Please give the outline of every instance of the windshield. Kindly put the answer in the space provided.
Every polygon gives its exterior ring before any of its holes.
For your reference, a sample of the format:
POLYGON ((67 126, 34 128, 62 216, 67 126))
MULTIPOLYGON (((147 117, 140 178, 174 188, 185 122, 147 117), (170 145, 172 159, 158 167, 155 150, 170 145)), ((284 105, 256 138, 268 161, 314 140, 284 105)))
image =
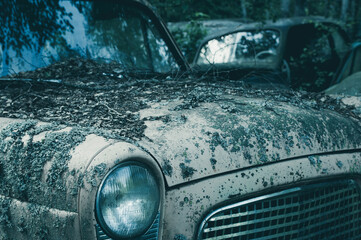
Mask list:
POLYGON ((268 63, 273 62, 277 59, 278 49, 280 42, 280 32, 273 30, 264 30, 262 31, 246 31, 236 32, 213 39, 207 42, 201 49, 196 63, 201 66, 204 65, 214 65, 246 67, 261 63, 268 63))
POLYGON ((0 76, 4 76, 32 70, 70 59, 90 59, 103 63, 117 63, 125 70, 149 72, 168 72, 179 68, 152 20, 142 11, 133 6, 119 4, 120 1, 7 1, 0 1, 0 21, 2 26, 0 30, 0 76))

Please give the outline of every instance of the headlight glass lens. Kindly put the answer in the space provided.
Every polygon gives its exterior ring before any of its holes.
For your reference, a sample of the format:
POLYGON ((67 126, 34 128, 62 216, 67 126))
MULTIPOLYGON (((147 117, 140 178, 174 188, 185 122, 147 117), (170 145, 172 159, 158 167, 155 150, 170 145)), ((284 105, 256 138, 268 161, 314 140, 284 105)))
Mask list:
POLYGON ((112 170, 103 181, 97 195, 96 208, 97 216, 101 226, 113 237, 118 238, 129 238, 141 235, 150 227, 154 220, 159 208, 160 196, 159 188, 156 179, 146 167, 140 164, 134 163, 120 166, 112 170))

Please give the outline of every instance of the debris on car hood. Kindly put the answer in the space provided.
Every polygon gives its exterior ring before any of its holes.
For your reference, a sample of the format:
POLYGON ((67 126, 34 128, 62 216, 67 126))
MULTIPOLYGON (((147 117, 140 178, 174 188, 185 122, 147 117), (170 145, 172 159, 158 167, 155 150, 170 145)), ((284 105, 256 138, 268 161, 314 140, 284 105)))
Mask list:
POLYGON ((180 77, 144 80, 131 77, 122 78, 112 77, 107 73, 115 71, 111 68, 105 69, 98 65, 92 71, 94 76, 73 75, 61 78, 61 82, 57 83, 38 81, 0 81, 0 117, 24 119, 35 119, 40 121, 84 128, 103 129, 109 131, 112 138, 125 139, 137 144, 151 153, 161 165, 169 186, 233 170, 301 156, 310 155, 334 151, 361 148, 361 128, 360 117, 353 112, 354 107, 322 94, 313 94, 288 90, 261 90, 248 87, 239 81, 217 81, 205 78, 194 79, 180 77))
POLYGON ((114 79, 123 79, 124 67, 120 64, 116 62, 104 63, 97 62, 91 59, 75 58, 70 58, 65 61, 57 62, 49 66, 37 69, 33 71, 23 72, 13 75, 9 76, 9 78, 17 79, 40 80, 54 82, 61 82, 61 81, 65 83, 69 81, 74 85, 78 85, 85 81, 89 84, 93 81, 97 81, 100 77, 105 85, 107 79, 111 78, 114 79))

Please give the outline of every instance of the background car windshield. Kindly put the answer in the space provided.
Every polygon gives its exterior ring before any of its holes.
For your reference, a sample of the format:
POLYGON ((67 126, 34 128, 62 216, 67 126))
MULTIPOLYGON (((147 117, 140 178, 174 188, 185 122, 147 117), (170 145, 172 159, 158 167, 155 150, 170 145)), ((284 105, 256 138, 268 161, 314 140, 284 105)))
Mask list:
POLYGON ((47 66, 53 63, 71 58, 80 58, 91 59, 101 62, 117 62, 126 70, 134 70, 152 72, 168 72, 178 67, 166 44, 150 18, 140 10, 131 6, 118 4, 112 1, 100 2, 80 1, 76 2, 70 1, 45 1, 37 7, 43 9, 31 9, 32 5, 25 1, 20 1, 15 4, 4 2, 2 8, 7 8, 6 11, 1 11, 0 50, 0 76, 4 76, 47 66))
POLYGON ((231 65, 236 64, 246 64, 246 65, 265 62, 271 62, 275 60, 277 55, 277 51, 280 41, 280 32, 273 30, 266 30, 262 31, 248 31, 236 32, 213 39, 207 42, 201 49, 197 62, 198 65, 217 64, 227 64, 231 65))

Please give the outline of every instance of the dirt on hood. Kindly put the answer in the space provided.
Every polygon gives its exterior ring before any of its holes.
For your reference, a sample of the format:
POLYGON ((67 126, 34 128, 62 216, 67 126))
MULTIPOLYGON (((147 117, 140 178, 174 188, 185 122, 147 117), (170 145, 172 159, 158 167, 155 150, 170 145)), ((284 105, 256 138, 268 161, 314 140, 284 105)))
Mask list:
POLYGON ((345 116, 360 119, 353 106, 343 104, 339 99, 316 93, 299 92, 291 90, 267 89, 258 89, 247 85, 240 81, 220 80, 207 76, 195 78, 188 74, 174 73, 170 76, 153 76, 149 79, 139 79, 122 70, 121 66, 115 63, 105 64, 100 64, 92 60, 72 59, 62 62, 30 72, 20 73, 0 82, 0 117, 27 119, 36 119, 42 121, 70 125, 111 129, 121 136, 137 140, 143 137, 145 128, 144 119, 140 119, 138 112, 155 103, 177 99, 181 103, 174 111, 195 108, 202 102, 214 102, 223 95, 236 95, 249 98, 265 98, 265 108, 270 107, 266 104, 270 100, 285 102, 301 108, 324 109, 333 110, 345 116))

